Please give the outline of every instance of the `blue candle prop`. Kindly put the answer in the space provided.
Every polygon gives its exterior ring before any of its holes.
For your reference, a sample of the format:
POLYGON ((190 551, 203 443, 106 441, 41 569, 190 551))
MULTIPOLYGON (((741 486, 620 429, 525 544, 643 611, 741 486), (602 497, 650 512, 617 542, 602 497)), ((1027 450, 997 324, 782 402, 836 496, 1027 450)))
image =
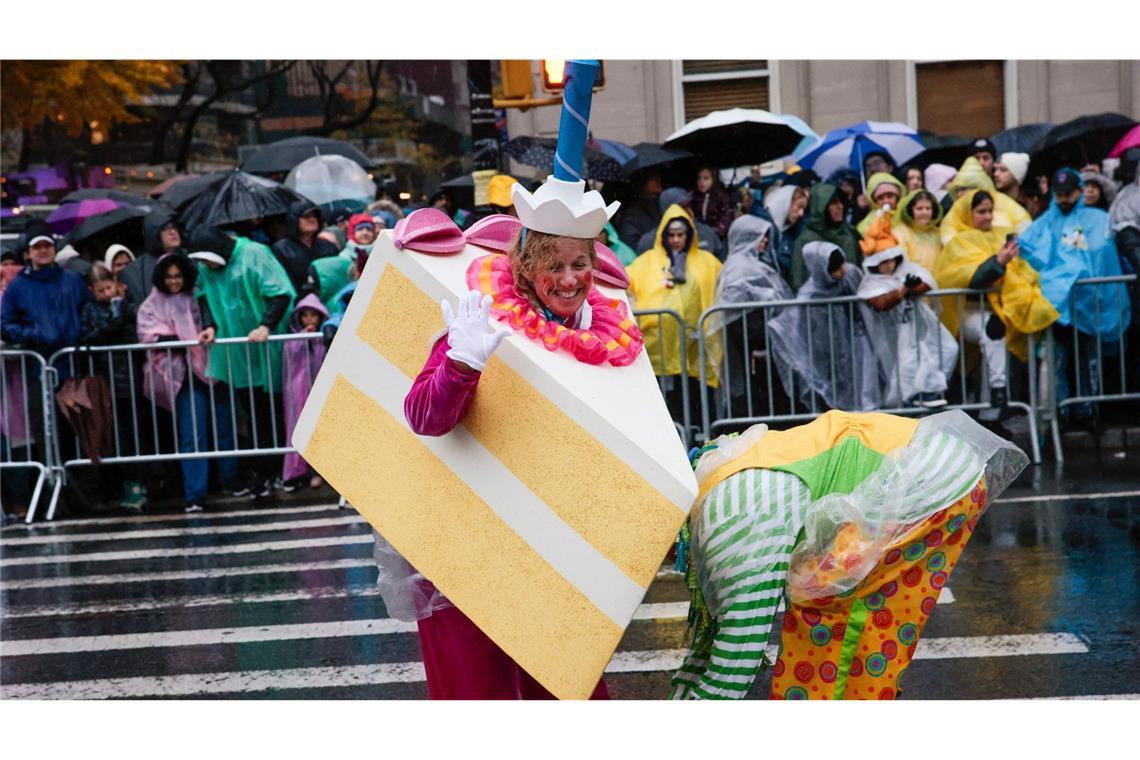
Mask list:
POLYGON ((593 86, 600 68, 600 60, 573 60, 566 62, 564 78, 564 95, 554 165, 554 178, 564 181, 573 182, 583 179, 582 174, 593 86))

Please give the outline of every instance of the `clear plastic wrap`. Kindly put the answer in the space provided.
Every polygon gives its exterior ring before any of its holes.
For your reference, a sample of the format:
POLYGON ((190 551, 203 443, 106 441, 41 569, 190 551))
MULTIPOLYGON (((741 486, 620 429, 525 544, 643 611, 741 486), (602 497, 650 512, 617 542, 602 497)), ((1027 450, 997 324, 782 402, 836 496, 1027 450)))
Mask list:
POLYGON ((831 493, 813 502, 804 520, 805 537, 792 552, 788 581, 789 594, 795 602, 850 593, 870 572, 886 551, 937 511, 948 507, 972 490, 984 476, 988 503, 997 498, 1029 462, 1022 450, 987 430, 957 409, 922 419, 909 445, 886 454, 877 469, 849 494, 831 493))
POLYGON ((455 606, 420 573, 390 544, 374 529, 374 557, 379 571, 377 583, 389 617, 405 622, 415 622, 428 617, 434 612, 455 606))

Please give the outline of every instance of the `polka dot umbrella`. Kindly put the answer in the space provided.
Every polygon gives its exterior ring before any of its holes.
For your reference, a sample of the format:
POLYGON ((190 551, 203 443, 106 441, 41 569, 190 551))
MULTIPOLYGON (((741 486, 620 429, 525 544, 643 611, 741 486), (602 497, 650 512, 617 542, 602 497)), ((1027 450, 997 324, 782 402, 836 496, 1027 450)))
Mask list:
MULTIPOLYGON (((557 144, 556 139, 527 136, 520 136, 509 141, 504 147, 504 151, 511 157, 523 164, 552 172, 554 167, 554 157, 557 144)), ((586 146, 584 178, 601 181, 625 181, 628 177, 620 162, 602 151, 586 146)))

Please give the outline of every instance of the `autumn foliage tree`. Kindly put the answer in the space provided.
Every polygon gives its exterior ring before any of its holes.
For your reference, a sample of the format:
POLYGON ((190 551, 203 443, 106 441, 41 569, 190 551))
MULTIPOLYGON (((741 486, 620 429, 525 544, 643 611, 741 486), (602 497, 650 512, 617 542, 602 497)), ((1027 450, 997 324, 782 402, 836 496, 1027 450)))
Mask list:
POLYGON ((0 66, 0 117, 6 129, 17 128, 23 132, 24 145, 21 153, 26 156, 29 144, 38 129, 47 121, 77 136, 94 121, 109 127, 114 123, 136 121, 140 118, 128 111, 128 106, 147 94, 174 86, 181 81, 180 65, 173 61, 117 60, 6 60, 0 66))

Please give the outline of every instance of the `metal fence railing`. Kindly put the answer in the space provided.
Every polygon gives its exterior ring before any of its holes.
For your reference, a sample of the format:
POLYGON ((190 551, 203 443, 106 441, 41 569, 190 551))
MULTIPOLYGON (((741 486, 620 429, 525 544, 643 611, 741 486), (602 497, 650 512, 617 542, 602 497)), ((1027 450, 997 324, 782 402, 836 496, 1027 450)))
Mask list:
POLYGON ((649 343, 651 338, 655 339, 649 356, 662 393, 670 409, 671 415, 682 442, 687 450, 694 441, 691 414, 691 391, 689 383, 688 359, 691 351, 697 351, 697 336, 691 336, 682 316, 678 312, 667 309, 645 309, 633 311, 645 340, 649 343), (674 373, 671 359, 676 359, 678 366, 674 373))
POLYGON ((4 348, 0 353, 0 469, 4 470, 7 491, 10 496, 21 501, 26 499, 28 524, 34 520, 44 487, 52 488, 47 512, 49 519, 53 516, 62 483, 55 475, 53 454, 54 418, 50 379, 50 374, 42 357, 31 351, 4 348), (34 484, 27 481, 29 476, 34 474, 34 484))

